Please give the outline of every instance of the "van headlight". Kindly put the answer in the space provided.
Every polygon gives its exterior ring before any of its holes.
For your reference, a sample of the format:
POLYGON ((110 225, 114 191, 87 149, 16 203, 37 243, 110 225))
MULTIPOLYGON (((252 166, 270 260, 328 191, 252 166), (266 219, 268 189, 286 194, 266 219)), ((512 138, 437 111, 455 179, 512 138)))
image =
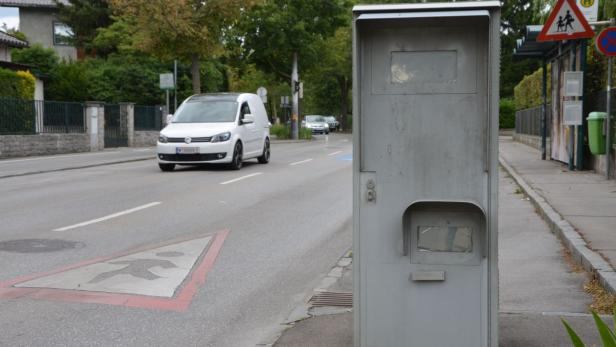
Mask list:
POLYGON ((211 141, 212 143, 219 142, 224 142, 229 140, 231 136, 231 134, 230 132, 226 132, 224 133, 223 133, 212 136, 211 141))
POLYGON ((164 135, 160 134, 158 140, 161 143, 166 143, 168 142, 168 138, 164 135))

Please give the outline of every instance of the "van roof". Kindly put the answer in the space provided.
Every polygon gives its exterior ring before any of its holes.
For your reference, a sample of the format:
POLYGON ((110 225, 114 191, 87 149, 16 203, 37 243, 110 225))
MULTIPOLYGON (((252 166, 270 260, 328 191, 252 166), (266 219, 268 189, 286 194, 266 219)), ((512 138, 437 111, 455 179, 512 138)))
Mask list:
POLYGON ((198 101, 196 100, 202 101, 209 100, 232 101, 236 101, 243 95, 249 95, 249 93, 208 93, 204 94, 199 94, 191 96, 190 99, 192 101, 198 101))

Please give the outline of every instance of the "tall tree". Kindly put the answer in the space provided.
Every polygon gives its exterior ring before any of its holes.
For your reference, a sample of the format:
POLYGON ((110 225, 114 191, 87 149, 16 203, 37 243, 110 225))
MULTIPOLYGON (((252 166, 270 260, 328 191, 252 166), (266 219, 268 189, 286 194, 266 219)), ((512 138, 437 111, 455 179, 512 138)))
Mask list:
POLYGON ((308 69, 318 63, 323 52, 317 51, 314 42, 332 35, 337 28, 345 24, 346 0, 266 0, 263 4, 246 13, 242 20, 241 25, 244 32, 240 40, 243 48, 243 56, 248 57, 262 70, 273 73, 285 79, 289 79, 294 54, 298 54, 302 69, 308 69))
POLYGON ((516 40, 521 38, 525 35, 526 25, 542 24, 542 17, 549 13, 551 0, 503 0, 501 12, 501 60, 500 93, 501 97, 513 97, 513 88, 521 81, 524 76, 532 73, 541 65, 541 61, 536 58, 520 60, 514 59, 513 55, 516 44, 516 40))
POLYGON ((200 64, 203 59, 214 57, 222 53, 223 42, 222 38, 224 32, 235 25, 241 13, 251 6, 257 0, 211 0, 207 1, 195 0, 109 0, 113 10, 120 16, 125 17, 126 21, 135 25, 134 47, 165 59, 179 58, 191 61, 191 68, 193 93, 201 93, 200 64))
POLYGON ((112 23, 111 14, 107 0, 69 0, 68 4, 55 0, 58 8, 58 18, 72 29, 74 34, 74 43, 76 47, 90 50, 92 42, 97 33, 97 29, 107 27, 112 23))

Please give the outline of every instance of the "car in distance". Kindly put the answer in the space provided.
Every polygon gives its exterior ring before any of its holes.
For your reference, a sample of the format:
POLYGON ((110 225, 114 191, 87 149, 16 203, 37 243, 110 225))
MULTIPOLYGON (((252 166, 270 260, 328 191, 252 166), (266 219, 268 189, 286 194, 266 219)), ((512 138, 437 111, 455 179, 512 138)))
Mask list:
POLYGON ((327 123, 329 126, 329 130, 332 131, 336 131, 340 130, 340 123, 336 119, 334 116, 325 116, 324 118, 327 123))
POLYGON ((311 129, 312 133, 329 134, 329 126, 325 120, 323 116, 317 115, 306 115, 302 123, 305 128, 311 129))
POLYGON ((222 93, 220 94, 204 94, 194 95, 185 100, 171 118, 171 122, 161 130, 157 144, 157 155, 159 167, 163 171, 172 171, 176 165, 191 165, 209 163, 223 163, 236 170, 240 169, 244 160, 255 158, 261 163, 268 163, 270 158, 270 125, 262 99, 255 94, 243 93, 222 93))

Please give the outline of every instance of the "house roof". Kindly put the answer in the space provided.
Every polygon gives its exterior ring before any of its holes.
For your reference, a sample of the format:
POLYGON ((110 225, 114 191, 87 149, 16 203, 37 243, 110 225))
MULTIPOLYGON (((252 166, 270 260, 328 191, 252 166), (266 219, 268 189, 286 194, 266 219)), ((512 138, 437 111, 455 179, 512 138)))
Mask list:
POLYGON ((26 47, 28 46, 28 42, 19 39, 2 31, 0 31, 0 44, 4 44, 11 47, 26 47))
MULTIPOLYGON (((0 6, 24 8, 28 7, 49 8, 53 8, 57 7, 56 1, 52 0, 0 0, 0 6)), ((67 5, 70 4, 68 0, 57 0, 57 2, 67 5)))

